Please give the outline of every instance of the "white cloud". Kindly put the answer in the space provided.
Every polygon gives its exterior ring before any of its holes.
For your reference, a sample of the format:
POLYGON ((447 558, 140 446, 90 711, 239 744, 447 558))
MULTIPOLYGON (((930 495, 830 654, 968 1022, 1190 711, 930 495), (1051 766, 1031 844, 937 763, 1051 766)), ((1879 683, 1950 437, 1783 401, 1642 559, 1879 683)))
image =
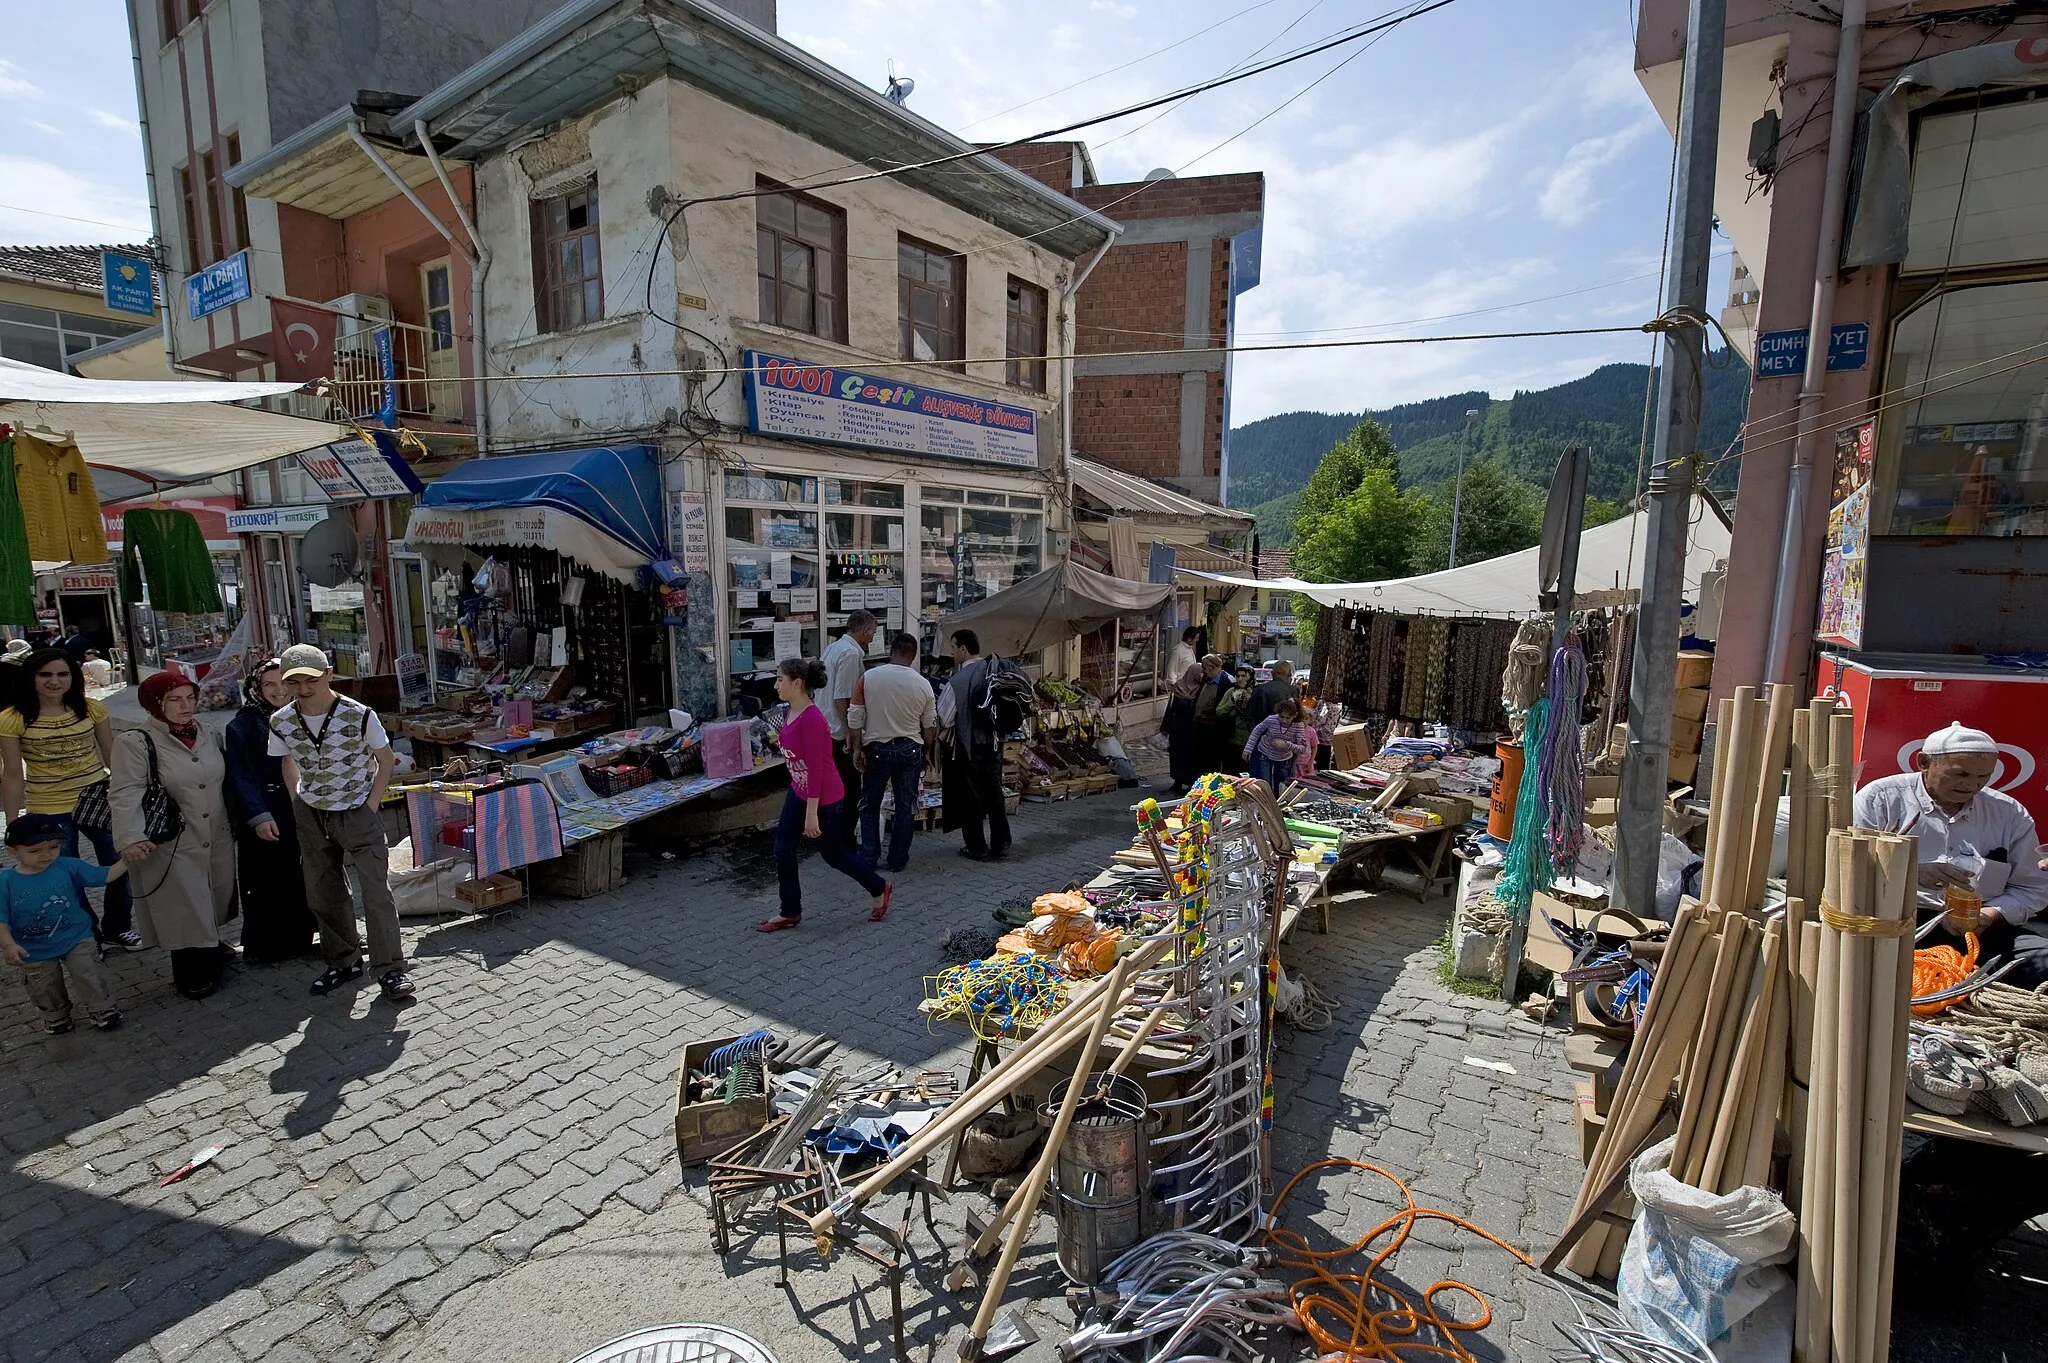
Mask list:
POLYGON ((142 241, 151 231, 148 207, 139 176, 132 187, 100 182, 48 161, 12 153, 0 153, 0 184, 6 185, 9 202, 23 207, 0 207, 0 240, 10 244, 66 244, 83 242, 142 241))
POLYGON ((67 134, 63 130, 45 122, 34 119, 24 119, 25 125, 38 131, 50 137, 61 139, 66 138, 67 134))
POLYGON ((1622 157, 1655 123, 1644 119, 1614 134, 1587 138, 1571 146, 1557 170, 1552 173, 1538 199, 1538 209, 1545 218, 1562 227, 1576 227, 1606 203, 1597 183, 1598 173, 1622 157))
POLYGON ((135 119, 101 109, 93 108, 87 111, 88 118, 100 126, 119 131, 139 133, 139 126, 135 119))
POLYGON ((44 92, 23 74, 20 67, 4 59, 0 59, 0 96, 24 99, 40 98, 44 92))

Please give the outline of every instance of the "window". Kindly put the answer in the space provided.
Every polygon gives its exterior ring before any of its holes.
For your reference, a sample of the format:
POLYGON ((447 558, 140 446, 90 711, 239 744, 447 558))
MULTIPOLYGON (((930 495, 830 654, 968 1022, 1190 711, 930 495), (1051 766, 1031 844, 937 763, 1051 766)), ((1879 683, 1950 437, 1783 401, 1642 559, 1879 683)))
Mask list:
POLYGON ((143 325, 0 301, 0 357, 67 372, 71 356, 145 329, 143 325))
POLYGON ((176 173, 180 197, 185 253, 188 273, 195 271, 204 265, 199 203, 190 165, 177 167, 176 173))
POLYGON ((1012 386, 1043 393, 1046 386, 1046 361, 1042 357, 1047 354, 1047 290, 1012 276, 1008 280, 1006 324, 1006 382, 1012 386))
MULTIPOLYGON (((228 187, 223 184, 222 189, 229 206, 233 235, 228 245, 227 254, 232 254, 247 247, 250 243, 246 198, 242 189, 228 187)), ((224 169, 230 169, 240 164, 242 158, 238 132, 226 135, 226 156, 224 169)))
MULTIPOLYGON (((787 190, 757 198, 757 268, 760 321, 842 342, 848 338, 844 304, 846 219, 842 209, 787 190)), ((779 188, 764 180, 762 188, 779 188)))
POLYGON ((429 335, 429 348, 434 352, 451 351, 454 347, 453 317, 449 265, 445 260, 431 263, 422 268, 424 314, 429 335))
POLYGON ((535 201, 532 206, 536 301, 540 330, 566 331, 604 317, 598 230, 599 204, 597 187, 593 182, 556 197, 535 201))
POLYGON ((907 237, 899 237, 899 310, 900 354, 903 359, 950 362, 958 369, 963 358, 965 258, 907 237))
POLYGON ((228 253, 223 230, 224 216, 221 209, 219 169, 214 152, 210 149, 201 153, 201 179, 206 194, 205 217, 208 229, 202 239, 207 246, 206 263, 223 260, 228 253))
POLYGON ((224 183, 225 171, 241 162, 239 133, 226 134, 218 157, 212 148, 200 153, 196 181, 191 166, 176 168, 183 228, 188 246, 190 271, 220 260, 247 248, 250 240, 245 193, 224 183))

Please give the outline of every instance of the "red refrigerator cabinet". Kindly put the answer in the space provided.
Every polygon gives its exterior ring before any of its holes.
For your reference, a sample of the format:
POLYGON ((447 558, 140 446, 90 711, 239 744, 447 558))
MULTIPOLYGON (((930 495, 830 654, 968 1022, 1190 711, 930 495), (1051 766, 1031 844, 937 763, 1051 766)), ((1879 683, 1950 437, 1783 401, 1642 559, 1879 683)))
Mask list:
POLYGON ((2048 771, 2041 765, 2048 756, 2048 673, 1991 667, 1979 659, 1907 654, 1822 654, 1818 671, 1820 694, 1844 700, 1855 716, 1857 788, 1876 778, 1914 769, 1910 761, 1927 735, 1954 721, 1989 732, 2002 750, 1992 785, 2023 803, 2043 830, 2048 830, 2048 771))

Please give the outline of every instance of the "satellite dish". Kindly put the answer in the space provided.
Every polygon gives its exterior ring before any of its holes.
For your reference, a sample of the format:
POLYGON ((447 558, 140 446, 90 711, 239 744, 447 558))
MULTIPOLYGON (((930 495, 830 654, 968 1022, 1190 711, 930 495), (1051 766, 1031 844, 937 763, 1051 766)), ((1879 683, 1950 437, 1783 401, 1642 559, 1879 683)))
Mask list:
POLYGON ((1175 174, 1170 168, 1158 167, 1147 172, 1143 179, 1148 182, 1176 179, 1175 174))
POLYGON ((347 511, 330 511, 328 518, 312 528, 302 539, 298 553, 299 570, 311 584, 325 588, 334 588, 354 577, 359 565, 358 541, 347 511))

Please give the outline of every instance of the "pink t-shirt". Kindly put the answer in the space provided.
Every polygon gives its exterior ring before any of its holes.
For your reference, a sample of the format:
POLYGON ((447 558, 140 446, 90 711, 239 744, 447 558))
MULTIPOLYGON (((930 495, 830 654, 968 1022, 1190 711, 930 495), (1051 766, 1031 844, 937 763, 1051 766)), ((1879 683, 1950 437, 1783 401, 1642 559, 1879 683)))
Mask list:
POLYGON ((830 730, 821 710, 815 704, 806 707, 801 715, 785 724, 779 735, 793 790, 800 799, 818 798, 821 807, 840 803, 845 797, 844 787, 836 767, 830 730))

